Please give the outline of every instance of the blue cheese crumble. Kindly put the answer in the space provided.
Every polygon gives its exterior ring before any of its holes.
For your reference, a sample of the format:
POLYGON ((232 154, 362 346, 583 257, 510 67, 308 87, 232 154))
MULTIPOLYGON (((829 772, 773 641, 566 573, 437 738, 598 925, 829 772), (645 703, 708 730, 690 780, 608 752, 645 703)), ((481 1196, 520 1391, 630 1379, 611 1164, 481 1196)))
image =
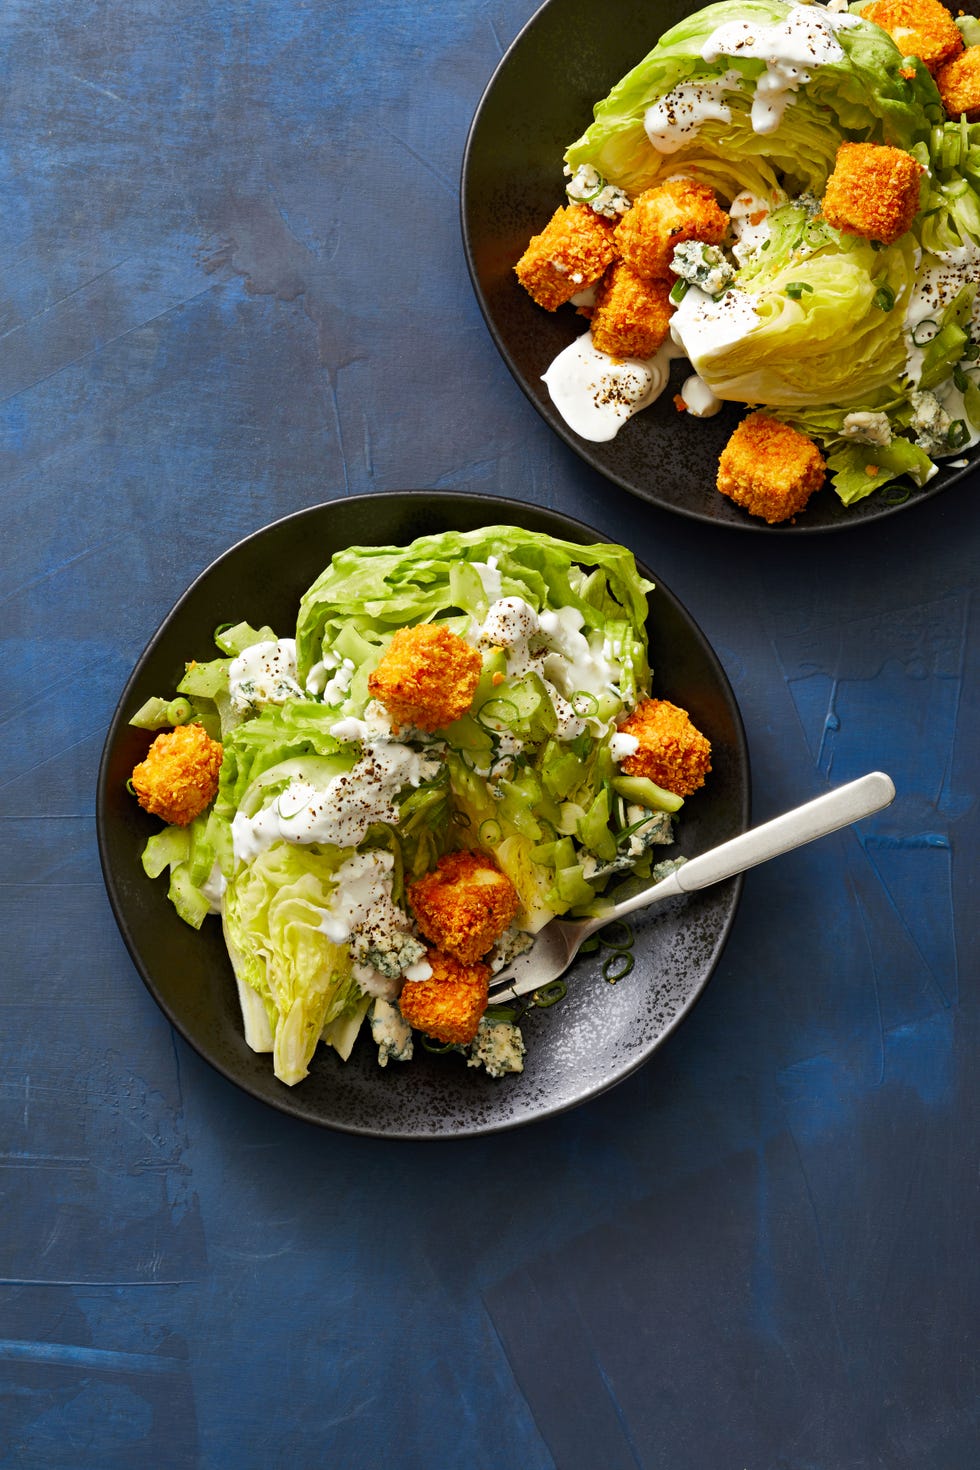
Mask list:
POLYGON ((526 1048, 521 1031, 518 1026, 510 1022, 489 1019, 484 1016, 480 1021, 476 1036, 470 1045, 467 1067, 484 1066, 490 1076, 497 1077, 523 1071, 526 1048))
POLYGON ((674 247, 671 268, 677 276, 702 290, 706 295, 716 298, 725 291, 734 279, 735 271, 719 247, 696 240, 686 240, 674 247))
POLYGON ((953 422, 933 392, 922 390, 910 394, 913 411, 911 426, 915 434, 917 443, 928 455, 939 455, 949 451, 949 432, 953 422))
POLYGON ((379 997, 375 1000, 370 1017, 372 1036, 379 1049, 378 1062, 381 1067, 387 1066, 388 1060, 402 1062, 411 1060, 413 1055, 413 1040, 411 1027, 403 1018, 397 1005, 379 997))
MULTIPOLYGON (((623 190, 607 182, 592 165, 584 164, 576 169, 566 185, 566 195, 572 203, 585 203, 596 213, 608 219, 617 219, 628 211, 630 204, 629 198, 623 190)), ((566 173, 571 172, 566 165, 566 173)))

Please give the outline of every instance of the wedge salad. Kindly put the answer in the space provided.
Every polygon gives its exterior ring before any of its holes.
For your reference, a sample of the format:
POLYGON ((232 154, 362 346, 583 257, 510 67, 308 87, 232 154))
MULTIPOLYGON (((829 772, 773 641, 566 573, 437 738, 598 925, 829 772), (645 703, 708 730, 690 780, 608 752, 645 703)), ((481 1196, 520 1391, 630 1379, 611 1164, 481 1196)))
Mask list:
POLYGON ((772 523, 794 518, 826 479, 846 506, 899 481, 890 494, 928 483, 941 460, 959 461, 980 437, 980 22, 929 0, 889 0, 796 4, 773 0, 721 0, 682 19, 594 108, 594 122, 564 152, 565 198, 515 266, 520 282, 544 310, 578 310, 590 323, 543 375, 553 401, 571 428, 586 440, 608 440, 667 388, 675 358, 690 362, 674 405, 690 417, 706 417, 731 401, 751 410, 722 456, 717 487, 748 512, 772 523))
POLYGON ((174 694, 148 700, 129 722, 155 734, 129 785, 142 806, 166 823, 146 843, 142 865, 151 879, 169 874, 169 898, 188 925, 220 921, 238 988, 246 1040, 253 1050, 271 1052, 276 1077, 289 1086, 303 1079, 321 1042, 346 1061, 362 1028, 369 1029, 381 1064, 411 1059, 414 1044, 454 1049, 495 1076, 522 1070, 525 1043, 515 1019, 488 1006, 488 980, 555 915, 600 913, 611 882, 670 870, 674 815, 710 772, 710 743, 675 706, 652 697, 646 631, 648 583, 625 548, 605 543, 586 547, 499 524, 482 530, 424 536, 404 547, 355 547, 337 553, 300 601, 295 627, 284 631, 238 622, 215 631, 218 657, 189 664, 174 694))

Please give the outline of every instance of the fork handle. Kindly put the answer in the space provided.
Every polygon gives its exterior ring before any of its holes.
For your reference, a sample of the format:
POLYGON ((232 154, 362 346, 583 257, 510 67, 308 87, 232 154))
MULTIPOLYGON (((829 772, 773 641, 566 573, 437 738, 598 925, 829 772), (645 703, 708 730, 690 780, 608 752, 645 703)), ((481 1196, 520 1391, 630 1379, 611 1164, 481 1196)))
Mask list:
POLYGON ((631 912, 659 899, 704 888, 734 876, 756 865, 797 848, 872 814, 890 804, 896 793, 891 777, 882 772, 872 772, 756 827, 683 864, 662 882, 616 906, 615 917, 631 912))

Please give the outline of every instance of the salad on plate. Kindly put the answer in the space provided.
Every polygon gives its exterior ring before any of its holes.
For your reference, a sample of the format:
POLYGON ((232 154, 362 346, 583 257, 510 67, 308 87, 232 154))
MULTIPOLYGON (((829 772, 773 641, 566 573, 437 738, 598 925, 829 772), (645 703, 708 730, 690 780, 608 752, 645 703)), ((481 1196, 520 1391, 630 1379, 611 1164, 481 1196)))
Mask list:
POLYGON ((667 388, 676 358, 690 363, 674 406, 694 418, 708 417, 730 401, 748 409, 719 458, 716 487, 747 513, 773 524, 793 520, 827 481, 846 506, 883 489, 900 495, 934 477, 939 459, 958 461, 980 436, 980 21, 952 13, 936 0, 892 0, 791 4, 778 0, 721 0, 682 19, 595 107, 593 124, 564 152, 565 198, 514 265, 519 282, 544 311, 577 310, 589 324, 543 375, 554 404, 572 430, 593 443, 610 439, 667 388))
POLYGON ((303 596, 289 634, 241 622, 216 629, 217 658, 189 662, 173 696, 149 699, 129 721, 154 735, 129 784, 140 804, 166 824, 146 841, 142 865, 151 879, 169 874, 169 898, 188 925, 220 921, 238 988, 245 1038, 254 1051, 271 1052, 276 1078, 290 1086, 302 1081, 321 1042, 346 1061, 362 1028, 370 1033, 381 1065, 411 1060, 415 1045, 457 1051, 495 1077, 522 1070, 525 1051, 518 1015, 489 1003, 489 981, 555 916, 600 914, 610 886, 628 876, 654 879, 671 870, 675 815, 711 772, 711 745, 681 708, 653 696, 646 633, 648 583, 625 548, 607 543, 583 547, 551 536, 501 525, 421 537, 407 546, 353 547, 339 552, 303 596))

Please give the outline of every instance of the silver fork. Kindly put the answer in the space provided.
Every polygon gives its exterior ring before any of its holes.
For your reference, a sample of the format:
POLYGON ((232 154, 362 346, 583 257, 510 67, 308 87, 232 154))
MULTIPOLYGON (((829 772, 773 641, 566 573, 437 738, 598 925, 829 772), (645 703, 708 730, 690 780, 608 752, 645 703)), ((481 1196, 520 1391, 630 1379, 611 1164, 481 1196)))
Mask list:
POLYGON ((882 772, 872 772, 748 831, 684 863, 663 880, 612 907, 600 917, 579 921, 552 920, 539 932, 530 951, 518 956, 491 982, 489 1003, 497 1005, 537 989, 561 976, 574 959, 584 941, 604 926, 664 899, 706 888, 866 817, 892 803, 896 790, 890 777, 882 772))

